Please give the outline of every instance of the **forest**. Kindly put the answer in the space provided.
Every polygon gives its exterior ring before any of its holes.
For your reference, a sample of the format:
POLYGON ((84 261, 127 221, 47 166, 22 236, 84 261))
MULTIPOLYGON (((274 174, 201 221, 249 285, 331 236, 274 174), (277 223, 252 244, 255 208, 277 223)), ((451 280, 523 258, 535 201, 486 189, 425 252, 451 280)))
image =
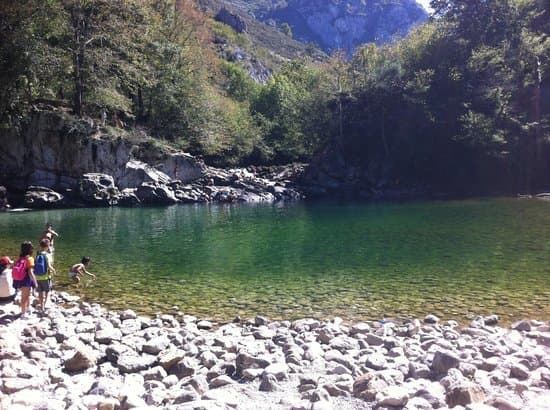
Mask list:
POLYGON ((382 167, 388 178, 400 186, 429 186, 436 190, 467 191, 474 180, 479 193, 504 192, 532 193, 550 186, 550 15, 550 0, 502 0, 498 1, 432 0, 434 13, 428 22, 415 28, 406 37, 385 45, 364 44, 351 56, 337 51, 320 62, 302 58, 281 62, 266 83, 255 82, 238 62, 226 59, 216 48, 216 43, 242 38, 203 12, 192 0, 3 0, 0 5, 0 129, 24 129, 31 109, 43 101, 67 108, 74 116, 120 118, 128 131, 141 130, 167 144, 203 157, 207 162, 221 166, 308 162, 323 152, 338 153, 351 167, 382 167))

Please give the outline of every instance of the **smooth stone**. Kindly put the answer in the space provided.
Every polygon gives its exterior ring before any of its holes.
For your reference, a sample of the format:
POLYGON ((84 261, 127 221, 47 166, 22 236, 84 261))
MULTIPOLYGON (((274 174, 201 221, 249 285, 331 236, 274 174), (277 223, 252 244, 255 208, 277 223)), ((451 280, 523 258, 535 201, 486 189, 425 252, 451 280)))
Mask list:
POLYGON ((362 334, 366 334, 370 332, 370 327, 368 324, 363 322, 360 322, 355 324, 351 327, 350 332, 351 335, 362 334))
POLYGON ((389 386, 376 395, 377 406, 388 406, 401 407, 407 404, 409 397, 407 389, 403 387, 399 386, 389 386))
POLYGON ((527 380, 529 377, 529 369, 525 366, 521 364, 517 363, 510 367, 510 376, 517 379, 522 380, 527 380))
POLYGON ((145 380, 150 380, 161 381, 168 376, 168 375, 165 369, 161 366, 157 366, 155 367, 147 370, 141 373, 145 380))
POLYGON ((97 353, 91 348, 87 346, 81 345, 76 350, 72 356, 64 362, 64 369, 69 372, 74 372, 78 371, 85 370, 95 365, 97 360, 97 353))
POLYGON ((437 324, 440 320, 436 315, 430 314, 424 317, 424 323, 431 324, 437 324))
POLYGON ((384 344, 384 338, 380 336, 371 333, 367 333, 369 334, 366 334, 365 340, 369 346, 380 346, 384 344))
POLYGON ((108 328, 106 329, 98 330, 95 334, 95 341, 101 344, 105 344, 109 345, 114 341, 120 341, 122 337, 122 333, 119 329, 113 328, 108 328))
POLYGON ((195 369, 196 365, 194 361, 190 358, 186 357, 174 365, 169 368, 168 373, 176 375, 180 379, 194 375, 196 370, 195 369))
POLYGON ((160 336, 152 339, 144 343, 141 350, 145 353, 156 355, 168 348, 170 345, 170 341, 167 336, 160 336))
POLYGON ((133 310, 129 309, 124 311, 120 313, 120 319, 123 321, 129 319, 136 319, 137 317, 137 315, 133 310))
POLYGON ((372 354, 367 356, 365 361, 365 365, 370 368, 376 370, 382 370, 386 368, 387 368, 387 361, 384 355, 378 353, 374 353, 372 354))
POLYGON ((236 365, 237 374, 242 375, 243 369, 258 368, 265 368, 271 363, 264 358, 251 356, 250 354, 243 352, 240 353, 238 353, 235 361, 236 365))
POLYGON ((212 329, 213 325, 213 323, 207 320, 200 320, 200 321, 196 323, 197 328, 201 330, 208 330, 212 329))
POLYGON ((215 378, 210 381, 209 386, 212 389, 221 387, 227 385, 231 384, 235 384, 236 382, 228 376, 224 375, 222 375, 215 378))
POLYGON ((283 380, 288 379, 288 373, 289 369, 287 365, 283 363, 274 363, 267 366, 264 370, 263 375, 272 375, 279 381, 283 380))
POLYGON ((529 321, 525 320, 521 320, 521 321, 516 322, 511 325, 511 328, 514 330, 526 332, 530 332, 532 329, 531 323, 529 321))
POLYGON ((123 356, 118 358, 116 365, 121 372, 126 373, 133 373, 145 370, 151 367, 157 360, 156 356, 145 354, 138 356, 123 356))
POLYGON ((457 355, 452 352, 448 351, 438 351, 435 352, 431 367, 432 370, 437 374, 447 374, 448 370, 452 368, 457 368, 460 363, 460 359, 457 355))
POLYGON ((170 369, 174 365, 180 361, 185 357, 185 352, 182 350, 171 348, 163 351, 158 354, 158 361, 159 365, 163 367, 166 370, 170 369))
POLYGON ((447 405, 451 408, 460 405, 465 406, 471 403, 482 402, 485 400, 485 394, 480 386, 472 383, 467 382, 452 386, 449 390, 446 395, 446 399, 447 405))
POLYGON ((264 373, 262 376, 261 382, 259 386, 259 391, 270 392, 280 390, 280 387, 276 377, 272 374, 268 374, 264 373))

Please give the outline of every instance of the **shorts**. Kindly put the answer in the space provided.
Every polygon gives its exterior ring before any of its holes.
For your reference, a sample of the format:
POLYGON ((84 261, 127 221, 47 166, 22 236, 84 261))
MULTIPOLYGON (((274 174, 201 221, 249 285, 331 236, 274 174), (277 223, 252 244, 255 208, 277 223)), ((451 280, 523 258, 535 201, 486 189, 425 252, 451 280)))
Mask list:
POLYGON ((48 292, 52 290, 52 280, 50 279, 47 279, 43 280, 37 280, 37 285, 38 283, 37 290, 40 292, 48 292))
POLYGON ((21 280, 13 280, 13 287, 16 289, 24 288, 26 287, 30 288, 34 288, 34 284, 32 280, 28 274, 21 280))
POLYGON ((78 274, 78 273, 70 271, 68 274, 69 278, 73 278, 77 276, 78 274))

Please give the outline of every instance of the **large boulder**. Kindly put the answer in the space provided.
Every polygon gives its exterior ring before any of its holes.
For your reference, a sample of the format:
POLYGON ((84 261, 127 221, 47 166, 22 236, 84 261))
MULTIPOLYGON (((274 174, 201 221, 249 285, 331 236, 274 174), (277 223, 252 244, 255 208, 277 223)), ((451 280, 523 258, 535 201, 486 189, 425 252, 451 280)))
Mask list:
POLYGON ((178 201, 175 196, 173 190, 169 187, 164 185, 145 182, 138 187, 135 193, 140 202, 146 205, 169 205, 177 203, 178 201))
POLYGON ((108 206, 117 205, 121 195, 117 187, 115 186, 113 177, 107 174, 95 173, 88 173, 83 175, 78 184, 79 194, 83 201, 90 205, 99 206, 108 206))
POLYGON ((60 207, 64 205, 64 196, 61 194, 49 188, 44 187, 40 186, 30 186, 27 190, 24 196, 24 203, 26 207, 30 208, 45 209, 56 208, 60 207))
POLYGON ((160 164, 156 167, 161 171, 173 179, 182 181, 184 183, 192 182, 205 176, 206 170, 207 168, 203 162, 189 154, 188 153, 177 153, 171 154, 160 164))
POLYGON ((143 162, 135 160, 129 160, 126 164, 121 176, 117 180, 118 185, 121 189, 138 187, 145 182, 164 185, 171 182, 171 178, 166 174, 143 162))

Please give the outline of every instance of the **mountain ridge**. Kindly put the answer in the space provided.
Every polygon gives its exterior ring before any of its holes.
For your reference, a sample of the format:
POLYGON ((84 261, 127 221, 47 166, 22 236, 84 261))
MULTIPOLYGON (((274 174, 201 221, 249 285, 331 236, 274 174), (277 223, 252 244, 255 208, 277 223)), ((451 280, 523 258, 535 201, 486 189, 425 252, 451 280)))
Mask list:
POLYGON ((316 0, 262 1, 243 2, 239 0, 224 0, 220 3, 242 13, 244 12, 272 26, 282 27, 285 23, 289 25, 294 38, 304 43, 314 43, 327 53, 342 48, 350 56, 359 45, 366 43, 383 44, 405 35, 414 26, 427 20, 429 14, 416 0, 328 0, 320 2, 316 0))

